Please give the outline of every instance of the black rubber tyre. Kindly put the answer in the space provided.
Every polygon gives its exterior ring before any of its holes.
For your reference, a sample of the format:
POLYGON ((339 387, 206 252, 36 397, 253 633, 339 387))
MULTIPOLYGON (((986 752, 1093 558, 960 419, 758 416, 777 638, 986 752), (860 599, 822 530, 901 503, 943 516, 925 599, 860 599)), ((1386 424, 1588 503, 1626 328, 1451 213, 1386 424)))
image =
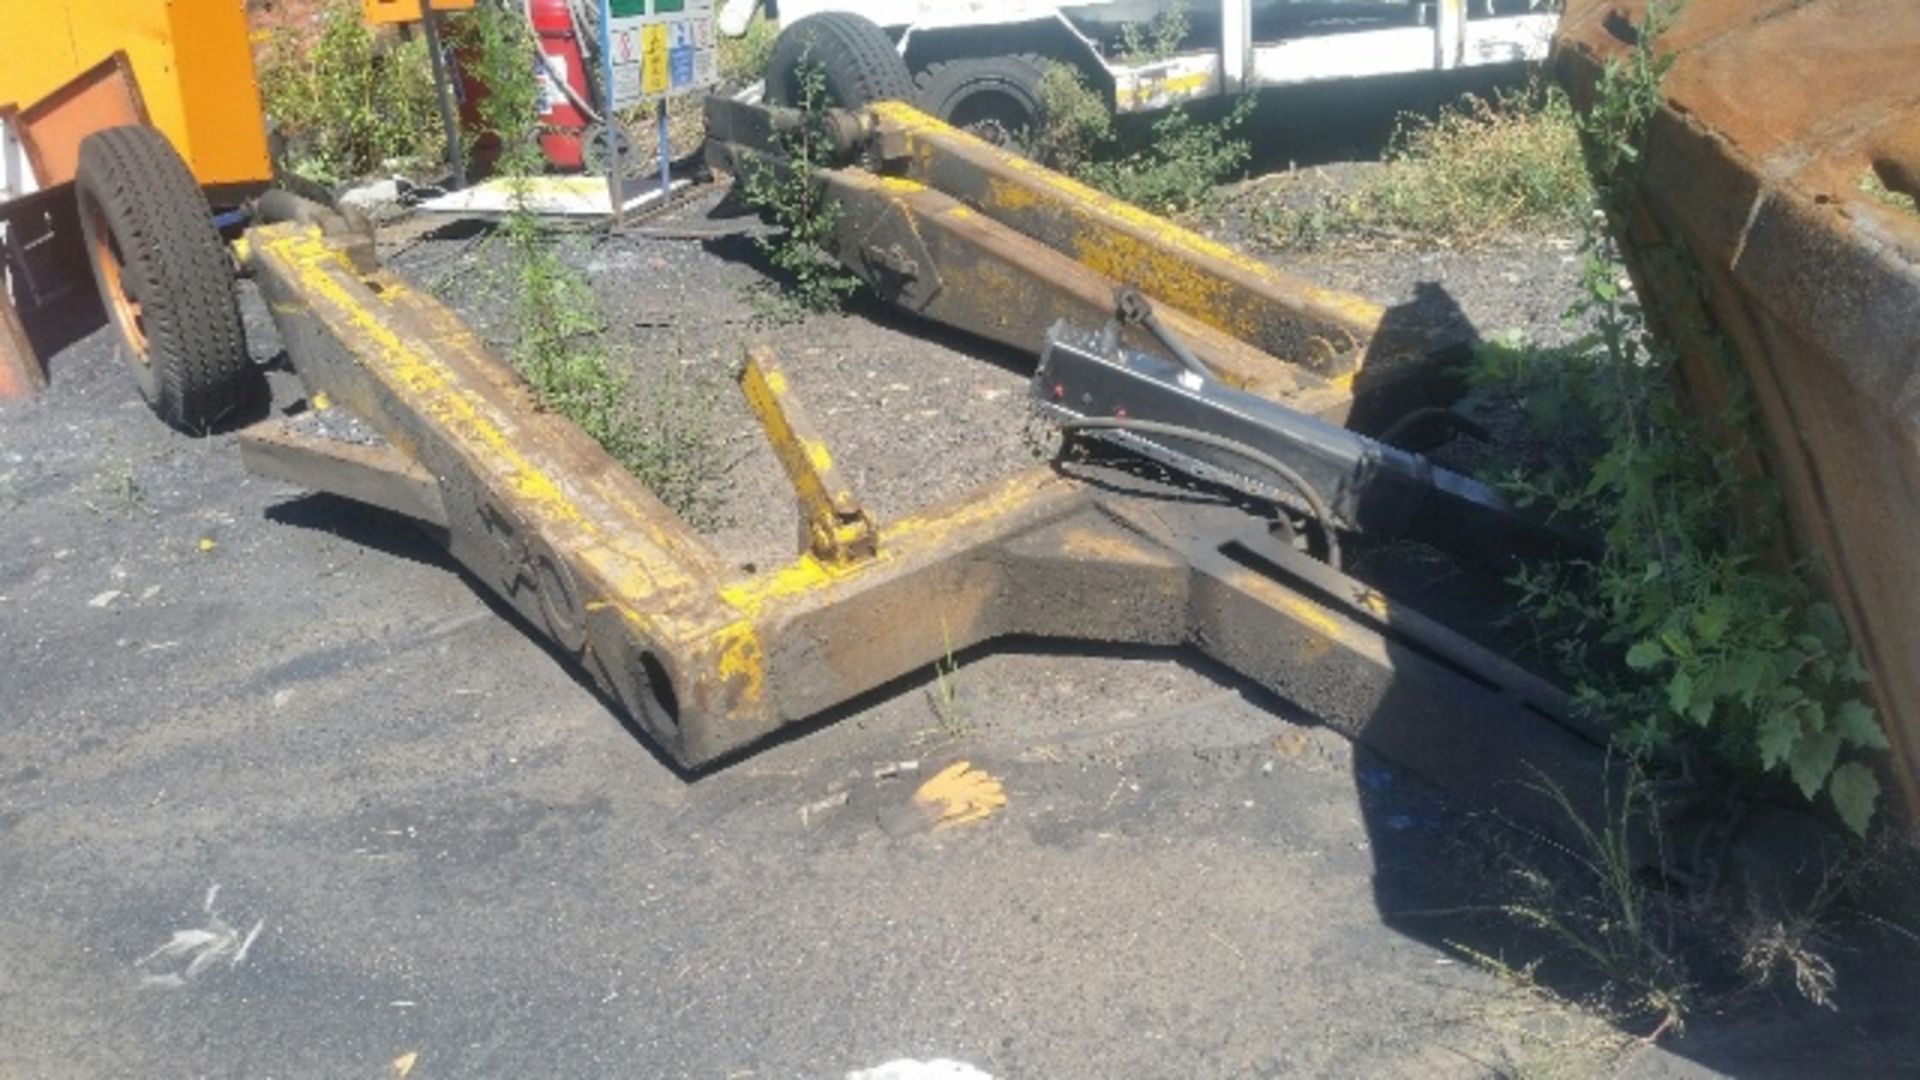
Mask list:
POLYGON ((959 59, 935 63, 917 75, 916 105, 923 111, 999 146, 1013 147, 1024 143, 1041 117, 1041 88, 1046 60, 1032 53, 1006 56, 959 59))
POLYGON ((837 11, 809 15, 782 29, 773 46, 767 68, 765 99, 771 105, 794 107, 804 105, 799 69, 803 58, 821 67, 828 105, 851 109, 884 100, 913 101, 914 88, 911 76, 888 35, 878 25, 861 16, 837 11))
POLYGON ((92 268, 104 307, 119 329, 143 396, 161 419, 181 431, 199 435, 252 401, 264 377, 248 356, 228 255, 200 186, 168 140, 155 129, 127 125, 91 134, 81 145, 76 182, 79 215, 92 268))

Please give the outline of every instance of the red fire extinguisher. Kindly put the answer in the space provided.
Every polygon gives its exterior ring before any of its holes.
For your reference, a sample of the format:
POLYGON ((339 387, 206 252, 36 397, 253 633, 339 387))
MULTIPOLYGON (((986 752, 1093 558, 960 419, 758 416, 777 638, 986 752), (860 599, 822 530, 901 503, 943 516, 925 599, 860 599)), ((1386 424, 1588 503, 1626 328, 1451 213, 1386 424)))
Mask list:
POLYGON ((541 130, 540 143, 545 158, 555 170, 577 171, 583 168, 584 135, 590 119, 578 104, 590 100, 585 62, 568 0, 526 0, 527 18, 537 36, 540 53, 538 79, 541 90, 540 115, 541 130))

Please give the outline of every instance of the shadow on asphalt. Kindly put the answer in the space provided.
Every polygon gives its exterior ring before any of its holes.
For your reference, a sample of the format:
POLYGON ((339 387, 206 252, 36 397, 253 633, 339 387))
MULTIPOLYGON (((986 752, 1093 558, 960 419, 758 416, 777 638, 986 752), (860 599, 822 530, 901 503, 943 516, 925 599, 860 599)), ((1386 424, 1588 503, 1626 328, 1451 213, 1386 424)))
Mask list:
MULTIPOLYGON (((1719 1073, 1747 1077, 1920 1075, 1920 1028, 1911 1023, 1909 1003, 1920 999, 1920 937, 1870 912, 1838 911, 1806 941, 1835 968, 1832 1008, 1822 1008, 1795 991, 1791 974, 1764 987, 1740 968, 1745 941, 1734 939, 1751 899, 1728 886, 1724 866, 1735 857, 1730 849, 1705 856, 1709 885, 1693 892, 1651 870, 1641 875, 1649 937, 1682 964, 1693 1006, 1684 1029, 1667 1030, 1584 951, 1601 921, 1627 918, 1606 889, 1604 862, 1567 819, 1542 819, 1540 783, 1552 767, 1516 778, 1512 762, 1567 760, 1568 737, 1544 720, 1515 736, 1483 744, 1485 783, 1460 784, 1476 770, 1461 758, 1460 741, 1475 742, 1477 717, 1453 716, 1445 729, 1408 733, 1406 719, 1433 713, 1422 692, 1395 678, 1367 720, 1403 752, 1397 763, 1364 748, 1355 756, 1356 797, 1375 857, 1374 897, 1382 922, 1403 935, 1557 998, 1589 1006, 1632 1039, 1657 1035, 1661 1048, 1719 1073), (1409 780, 1434 765, 1456 779, 1446 797, 1409 780), (1532 826, 1516 810, 1533 802, 1532 826), (1587 927, 1569 936, 1560 927, 1587 927)), ((1398 414, 1450 404, 1464 387, 1454 373, 1480 336, 1442 284, 1422 281, 1411 300, 1388 311, 1376 350, 1438 345, 1445 357, 1433 374, 1410 382, 1386 363, 1363 366, 1355 397, 1375 399, 1349 426, 1377 431, 1398 414)), ((1502 582, 1413 544, 1371 548, 1373 564, 1362 576, 1398 601, 1387 624, 1410 608, 1512 656, 1514 631, 1500 616, 1514 601, 1502 582)), ((1913 866, 1891 870, 1896 901, 1873 904, 1913 914, 1913 866)), ((1429 659, 1389 640, 1388 667, 1398 673, 1429 659)), ((1594 791, 1605 789, 1606 750, 1581 738, 1591 765, 1594 791)), ((1733 799, 1723 811, 1731 815, 1763 814, 1766 808, 1733 799)), ((1570 801, 1581 803, 1580 774, 1563 768, 1570 801)), ((1514 1062, 1479 1062, 1494 1075, 1515 1075, 1514 1062)), ((1776 846, 1768 852, 1781 860, 1805 855, 1776 846)), ((1696 851, 1672 854, 1673 865, 1701 858, 1696 851)))
POLYGON ((347 543, 377 551, 385 555, 456 574, 486 607, 546 653, 558 670, 589 695, 627 730, 661 767, 688 783, 704 774, 689 770, 672 759, 624 710, 586 675, 577 656, 565 652, 546 634, 495 594, 494 590, 446 552, 431 527, 399 514, 326 493, 313 493, 294 497, 269 507, 264 515, 272 522, 294 528, 327 533, 347 543))

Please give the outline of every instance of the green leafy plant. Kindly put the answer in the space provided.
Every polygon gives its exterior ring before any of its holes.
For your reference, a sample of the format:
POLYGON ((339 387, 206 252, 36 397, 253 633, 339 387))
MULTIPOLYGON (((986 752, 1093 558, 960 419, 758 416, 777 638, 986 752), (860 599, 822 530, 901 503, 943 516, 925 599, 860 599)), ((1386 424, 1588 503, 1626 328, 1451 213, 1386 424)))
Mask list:
POLYGON ((511 271, 514 342, 509 355, 543 405, 569 418, 667 505, 698 526, 717 520, 721 482, 731 468, 713 424, 720 391, 717 381, 694 379, 671 354, 658 357, 647 381, 637 380, 607 345, 605 317, 588 280, 563 259, 556 237, 528 207, 531 179, 542 163, 536 142, 538 87, 527 57, 532 46, 525 24, 501 9, 483 5, 467 31, 464 48, 489 83, 489 94, 479 106, 479 134, 499 140, 498 168, 512 188, 512 207, 500 228, 511 271))
POLYGON ((1556 88, 1536 85, 1524 91, 1501 91, 1491 99, 1470 95, 1431 118, 1403 116, 1391 141, 1381 170, 1352 192, 1315 192, 1302 201, 1293 184, 1265 193, 1249 212, 1259 239, 1273 248, 1312 249, 1343 238, 1366 236, 1425 243, 1473 244, 1522 232, 1576 232, 1592 204, 1593 190, 1582 154, 1578 119, 1565 95, 1556 88))
POLYGON ((526 21, 500 5, 482 4, 463 17, 449 21, 447 37, 475 80, 488 89, 474 105, 474 121, 463 134, 469 158, 493 158, 493 170, 507 177, 532 176, 543 167, 537 140, 539 105, 543 94, 530 59, 537 47, 526 21))
POLYGON ((359 0, 330 0, 321 11, 317 30, 283 30, 271 41, 262 65, 259 78, 265 111, 287 143, 286 165, 292 172, 327 186, 391 169, 429 171, 445 152, 425 40, 404 40, 377 34, 365 25, 359 0))
POLYGON ((1191 24, 1185 0, 1179 0, 1164 8, 1145 23, 1129 22, 1121 26, 1116 59, 1122 65, 1137 66, 1166 60, 1176 54, 1191 32, 1191 24))
MULTIPOLYGON (((1744 464, 1762 457, 1758 428, 1737 365, 1723 356, 1730 399, 1712 416, 1687 411, 1675 391, 1675 353, 1650 331, 1607 232, 1596 228, 1589 237, 1581 297, 1568 316, 1588 332, 1566 347, 1545 352, 1499 344, 1483 350, 1472 381, 1502 387, 1526 403, 1527 414, 1564 446, 1599 449, 1589 456, 1505 478, 1521 503, 1537 503, 1600 539, 1600 553, 1592 559, 1530 567, 1515 580, 1562 673, 1587 708, 1618 723, 1621 745, 1641 755, 1701 749, 1740 776, 1783 775, 1810 801, 1824 795, 1850 830, 1865 833, 1880 789, 1865 756, 1887 745, 1865 693, 1866 676, 1835 609, 1821 598, 1817 567, 1784 558, 1788 531, 1775 491, 1744 464)), ((1658 80, 1666 68, 1651 44, 1671 14, 1656 5, 1633 56, 1607 67, 1583 130, 1605 220, 1615 231, 1623 227, 1647 118, 1659 104, 1658 80)))
POLYGON ((757 9, 749 22, 743 35, 737 39, 719 35, 717 65, 721 80, 732 84, 745 85, 762 79, 771 56, 774 43, 778 35, 778 24, 757 9))
POLYGON ((1103 97, 1089 86, 1083 73, 1074 65, 1051 61, 1044 70, 1040 86, 1038 123, 1029 136, 1031 154, 1049 167, 1072 174, 1092 160, 1098 150, 1113 140, 1113 116, 1103 97))
POLYGON ((1151 137, 1142 145, 1111 159, 1086 162, 1075 173, 1082 180, 1117 197, 1155 212, 1174 214, 1203 212, 1219 204, 1217 185, 1240 170, 1251 159, 1251 144, 1241 135, 1256 106, 1253 96, 1240 96, 1226 116, 1214 123, 1197 120, 1182 107, 1174 107, 1152 124, 1151 137))
POLYGON ((829 245, 840 217, 840 207, 829 199, 814 171, 831 163, 832 145, 823 116, 828 103, 824 69, 807 52, 803 52, 797 68, 799 107, 804 122, 779 137, 783 160, 776 163, 749 163, 740 179, 745 201, 760 210, 778 229, 775 233, 755 237, 756 246, 782 274, 787 296, 804 311, 836 311, 861 285, 863 281, 833 258, 829 245))

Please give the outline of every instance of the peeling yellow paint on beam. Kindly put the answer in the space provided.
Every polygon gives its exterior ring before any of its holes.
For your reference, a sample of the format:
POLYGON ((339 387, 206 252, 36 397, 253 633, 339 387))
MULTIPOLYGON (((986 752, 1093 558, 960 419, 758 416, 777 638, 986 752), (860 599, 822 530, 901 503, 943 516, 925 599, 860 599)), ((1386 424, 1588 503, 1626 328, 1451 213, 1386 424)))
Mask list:
POLYGON ((982 179, 981 208, 989 215, 1053 247, 1102 275, 1141 286, 1149 295, 1251 345, 1272 351, 1275 327, 1296 325, 1300 340, 1292 361, 1322 368, 1343 361, 1353 363, 1384 317, 1384 308, 1361 297, 1296 279, 1257 259, 1039 165, 995 149, 904 104, 882 103, 870 107, 879 119, 902 133, 921 177, 933 177, 944 167, 971 170, 982 179))
POLYGON ((765 688, 765 657, 757 631, 749 620, 740 620, 717 631, 713 639, 719 652, 714 669, 723 683, 737 683, 732 696, 739 705, 754 706, 763 700, 765 688))
MULTIPOLYGON (((461 391, 456 377, 427 352, 404 339, 390 324, 386 315, 370 309, 339 277, 352 272, 338 252, 312 230, 292 230, 265 239, 262 252, 280 256, 304 296, 328 304, 362 339, 360 363, 377 359, 379 375, 411 410, 423 415, 451 437, 466 442, 465 451, 476 458, 482 474, 503 482, 516 501, 515 509, 582 532, 590 541, 574 547, 576 556, 597 568, 619 592, 621 601, 637 604, 663 592, 693 586, 695 578, 661 551, 631 551, 632 544, 611 534, 564 491, 563 486, 518 449, 513 438, 461 391), (618 563, 609 564, 602 553, 618 553, 618 563)), ((368 293, 381 303, 393 306, 411 297, 411 291, 400 281, 383 275, 380 293, 368 293)), ((650 538, 664 549, 671 546, 657 531, 650 538)), ((633 514, 633 520, 645 522, 645 514, 633 514)))

